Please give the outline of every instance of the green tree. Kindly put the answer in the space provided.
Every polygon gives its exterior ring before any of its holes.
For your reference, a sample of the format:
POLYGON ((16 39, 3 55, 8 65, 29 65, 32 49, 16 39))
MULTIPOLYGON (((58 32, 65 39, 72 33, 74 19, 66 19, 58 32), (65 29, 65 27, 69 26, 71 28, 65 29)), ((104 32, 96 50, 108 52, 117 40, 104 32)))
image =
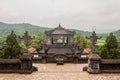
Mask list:
POLYGON ((74 41, 76 45, 77 43, 81 48, 90 47, 91 46, 87 39, 85 38, 86 37, 80 34, 82 33, 78 32, 74 37, 74 41))
POLYGON ((2 48, 0 51, 0 58, 3 58, 4 53, 2 48))
POLYGON ((107 37, 106 41, 106 44, 105 45, 108 50, 115 48, 118 48, 118 42, 116 38, 117 37, 112 34, 114 33, 110 33, 111 34, 107 37))
POLYGON ((30 46, 35 47, 39 47, 44 44, 45 44, 46 40, 46 35, 43 33, 41 32, 39 33, 35 36, 34 41, 33 39, 30 46))
POLYGON ((114 59, 119 58, 120 54, 118 50, 118 42, 116 38, 117 37, 112 34, 114 33, 110 33, 108 37, 106 39, 105 45, 103 46, 100 54, 101 57, 107 59, 114 59))
POLYGON ((17 58, 21 56, 21 48, 18 43, 16 39, 16 35, 13 30, 10 35, 7 36, 6 43, 6 47, 4 49, 4 58, 11 58, 9 59, 17 58))

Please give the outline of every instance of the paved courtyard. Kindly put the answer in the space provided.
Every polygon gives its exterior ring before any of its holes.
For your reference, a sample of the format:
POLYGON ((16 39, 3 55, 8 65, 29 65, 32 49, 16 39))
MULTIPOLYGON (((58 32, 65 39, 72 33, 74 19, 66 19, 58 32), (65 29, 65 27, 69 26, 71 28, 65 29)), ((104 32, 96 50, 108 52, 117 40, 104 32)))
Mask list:
POLYGON ((34 72, 31 74, 25 74, 9 73, 0 73, 0 80, 120 80, 120 73, 112 73, 110 74, 111 73, 99 74, 88 74, 87 72, 83 72, 82 69, 83 67, 87 65, 88 64, 64 64, 62 67, 61 65, 57 66, 56 64, 34 64, 34 66, 38 67, 38 72, 34 72))

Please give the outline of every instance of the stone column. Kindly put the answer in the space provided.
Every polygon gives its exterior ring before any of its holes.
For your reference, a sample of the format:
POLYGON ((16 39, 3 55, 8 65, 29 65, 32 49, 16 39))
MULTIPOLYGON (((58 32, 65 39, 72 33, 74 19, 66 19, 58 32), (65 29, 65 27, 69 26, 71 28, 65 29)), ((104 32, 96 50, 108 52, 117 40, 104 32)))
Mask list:
POLYGON ((100 73, 100 65, 101 59, 99 55, 97 54, 90 54, 88 57, 88 70, 86 70, 90 73, 100 73))
POLYGON ((21 68, 20 73, 32 73, 33 71, 32 60, 32 56, 30 55, 23 55, 20 57, 21 63, 21 68))

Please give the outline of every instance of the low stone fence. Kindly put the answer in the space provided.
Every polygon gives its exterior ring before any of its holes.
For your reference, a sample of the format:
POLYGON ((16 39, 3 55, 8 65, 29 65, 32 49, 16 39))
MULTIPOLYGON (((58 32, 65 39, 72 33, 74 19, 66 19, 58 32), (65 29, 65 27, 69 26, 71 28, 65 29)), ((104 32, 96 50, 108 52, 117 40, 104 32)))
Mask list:
POLYGON ((100 71, 103 72, 120 72, 120 59, 102 59, 100 65, 100 71))
POLYGON ((0 59, 0 72, 3 73, 20 73, 23 74, 21 73, 25 74, 28 73, 29 74, 33 72, 33 71, 37 71, 37 68, 33 66, 32 65, 32 56, 26 55, 21 56, 19 59, 0 59))
POLYGON ((88 66, 87 66, 83 68, 84 72, 85 70, 89 72, 90 73, 98 73, 111 72, 109 73, 114 72, 120 72, 120 59, 101 59, 101 57, 97 54, 90 54, 88 57, 88 66))

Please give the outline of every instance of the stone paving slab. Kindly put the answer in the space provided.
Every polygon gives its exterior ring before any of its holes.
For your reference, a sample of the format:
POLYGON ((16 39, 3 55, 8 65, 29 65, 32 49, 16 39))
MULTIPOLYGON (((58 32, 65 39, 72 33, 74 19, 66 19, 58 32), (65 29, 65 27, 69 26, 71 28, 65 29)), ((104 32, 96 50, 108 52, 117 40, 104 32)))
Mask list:
POLYGON ((109 74, 111 73, 97 74, 90 74, 86 72, 83 72, 82 69, 83 67, 87 65, 88 64, 66 64, 57 66, 56 64, 41 64, 37 63, 39 64, 34 64, 34 66, 38 67, 38 72, 34 72, 31 74, 26 74, 10 73, 0 73, 0 80, 120 80, 120 73, 113 73, 109 74))

